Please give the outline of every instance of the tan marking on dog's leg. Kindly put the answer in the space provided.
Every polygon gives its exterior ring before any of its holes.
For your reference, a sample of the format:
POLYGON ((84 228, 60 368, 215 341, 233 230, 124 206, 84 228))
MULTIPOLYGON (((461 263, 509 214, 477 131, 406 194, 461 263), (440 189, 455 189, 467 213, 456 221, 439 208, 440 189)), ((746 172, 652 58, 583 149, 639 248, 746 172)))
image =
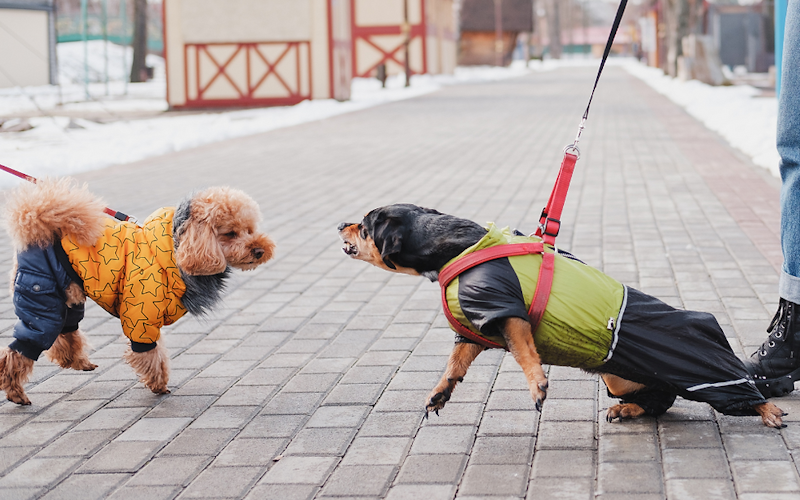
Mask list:
POLYGON ((548 381, 541 365, 541 360, 535 347, 530 323, 520 318, 508 318, 505 323, 503 330, 503 335, 509 349, 515 360, 521 367, 528 383, 530 392, 537 410, 541 411, 542 404, 546 398, 546 391, 548 387, 548 381))
POLYGON ((60 334, 56 339, 54 343, 49 350, 45 351, 45 356, 52 362, 57 364, 63 368, 69 368, 84 371, 90 371, 96 369, 98 365, 91 362, 87 353, 89 346, 88 340, 80 330, 60 334))
POLYGON ((611 423, 615 418, 619 418, 620 420, 625 419, 637 418, 645 414, 645 410, 637 404, 633 403, 627 403, 623 404, 612 405, 607 411, 606 420, 611 423))
POLYGON ((782 421, 782 416, 787 415, 780 408, 769 402, 754 405, 753 409, 760 415, 765 426, 776 428, 783 428, 787 426, 782 421))
POLYGON ((5 392, 8 400, 21 405, 30 405, 31 403, 24 390, 23 386, 28 380, 33 369, 34 361, 15 351, 7 347, 0 349, 0 389, 5 392))
POLYGON ((129 345, 122 358, 131 366, 141 382, 154 393, 159 394, 166 394, 171 393, 167 387, 169 376, 169 357, 166 348, 161 344, 157 344, 157 346, 149 351, 137 353, 132 351, 129 345))
POLYGON ((431 392, 428 398, 426 406, 426 412, 433 411, 438 414, 438 410, 442 409, 450 398, 457 383, 462 381, 469 367, 474 360, 485 348, 481 345, 469 343, 456 343, 449 357, 446 369, 442 378, 435 388, 431 392))
POLYGON ((601 376, 609 391, 614 396, 619 397, 644 389, 646 385, 627 380, 612 374, 602 374, 601 376))

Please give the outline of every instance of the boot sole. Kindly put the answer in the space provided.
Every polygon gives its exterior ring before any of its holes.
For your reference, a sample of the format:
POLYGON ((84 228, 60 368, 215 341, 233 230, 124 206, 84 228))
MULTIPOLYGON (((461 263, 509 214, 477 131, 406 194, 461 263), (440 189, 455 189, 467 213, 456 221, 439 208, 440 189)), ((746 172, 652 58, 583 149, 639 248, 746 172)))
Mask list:
POLYGON ((800 379, 800 367, 798 369, 786 375, 777 378, 764 380, 755 380, 756 386, 763 396, 767 398, 774 397, 780 397, 792 392, 794 389, 794 382, 800 379))

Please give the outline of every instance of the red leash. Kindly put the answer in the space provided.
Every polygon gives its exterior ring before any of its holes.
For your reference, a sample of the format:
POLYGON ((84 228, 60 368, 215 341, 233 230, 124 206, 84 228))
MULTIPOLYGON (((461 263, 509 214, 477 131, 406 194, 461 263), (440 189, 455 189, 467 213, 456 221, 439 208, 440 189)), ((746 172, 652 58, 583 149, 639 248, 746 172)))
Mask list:
MULTIPOLYGON (((107 214, 121 221, 137 223, 137 219, 133 216, 129 216, 121 212, 116 211, 106 207, 102 210, 107 214)), ((36 183, 38 179, 13 169, 0 164, 0 170, 2 170, 32 183, 36 183)))

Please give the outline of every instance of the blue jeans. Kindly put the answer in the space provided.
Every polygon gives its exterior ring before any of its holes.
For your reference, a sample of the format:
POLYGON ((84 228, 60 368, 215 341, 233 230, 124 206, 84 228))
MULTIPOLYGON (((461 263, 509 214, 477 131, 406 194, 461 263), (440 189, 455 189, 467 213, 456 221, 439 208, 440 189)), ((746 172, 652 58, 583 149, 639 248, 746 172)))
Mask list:
POLYGON ((793 303, 800 303, 800 0, 789 0, 785 28, 782 69, 782 86, 780 90, 777 133, 777 145, 780 158, 780 172, 782 180, 781 199, 781 240, 784 262, 779 285, 779 292, 781 297, 793 303))

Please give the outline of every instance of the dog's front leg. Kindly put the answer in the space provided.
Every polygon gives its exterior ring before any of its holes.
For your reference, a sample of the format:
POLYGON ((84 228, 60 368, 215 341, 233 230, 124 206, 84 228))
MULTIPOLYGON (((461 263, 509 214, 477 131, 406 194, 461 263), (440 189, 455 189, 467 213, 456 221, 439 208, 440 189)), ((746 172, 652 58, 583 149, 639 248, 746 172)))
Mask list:
POLYGON ((149 350, 142 352, 135 352, 130 345, 123 355, 123 359, 131 366, 141 382, 155 394, 168 394, 170 392, 167 386, 169 378, 169 355, 167 349, 160 343, 156 343, 155 347, 149 350))
POLYGON ((485 348, 478 344, 462 342, 463 343, 456 343, 449 358, 446 370, 440 381, 430 394, 426 406, 426 417, 429 411, 434 411, 438 416, 438 410, 444 407, 446 403, 450 398, 457 383, 462 381, 469 367, 474 360, 485 348))
POLYGON ((541 365, 541 360, 536 350, 529 322, 519 318, 507 318, 503 330, 503 336, 509 349, 515 360, 521 367, 526 378, 537 410, 541 411, 542 404, 546 397, 546 391, 548 387, 548 381, 541 365))

